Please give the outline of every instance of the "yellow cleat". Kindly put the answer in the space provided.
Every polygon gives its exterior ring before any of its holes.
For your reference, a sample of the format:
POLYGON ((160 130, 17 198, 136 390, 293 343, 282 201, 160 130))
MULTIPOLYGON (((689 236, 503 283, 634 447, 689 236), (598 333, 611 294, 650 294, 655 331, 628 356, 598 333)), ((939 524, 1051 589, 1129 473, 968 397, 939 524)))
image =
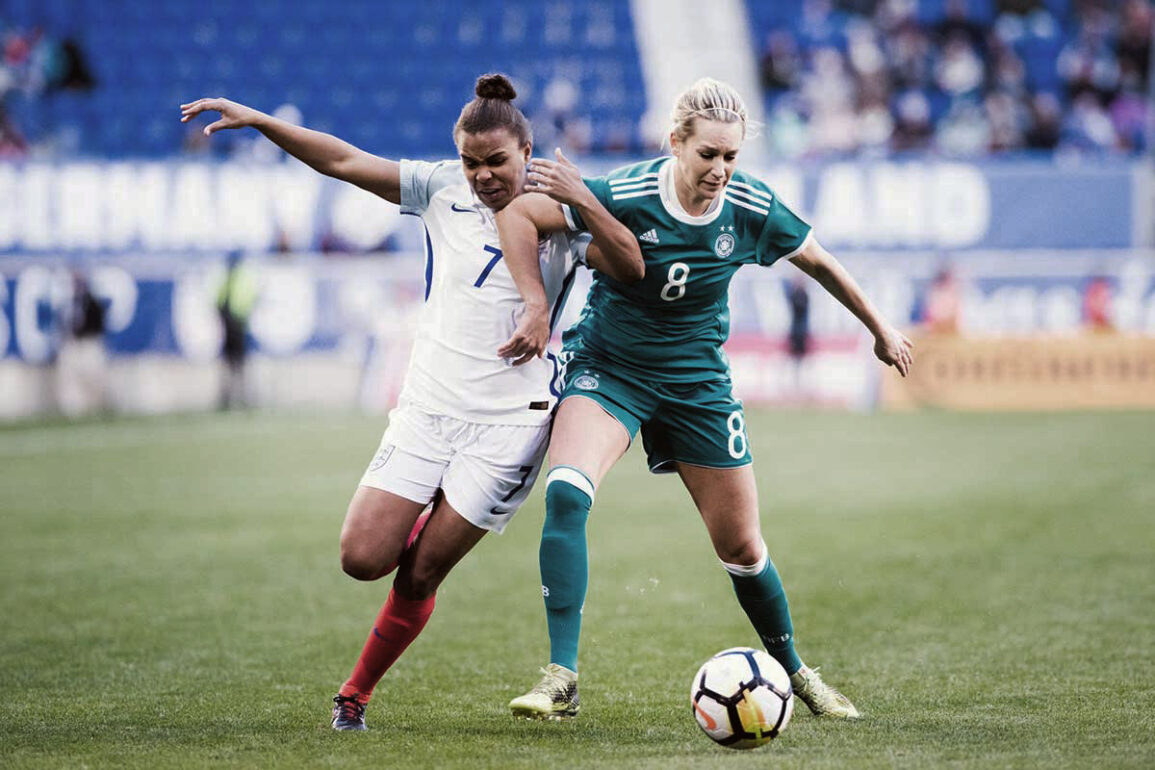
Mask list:
POLYGON ((847 719, 860 719, 860 713, 847 697, 834 688, 826 684, 819 675, 817 669, 810 669, 804 666, 789 678, 795 695, 806 704, 813 714, 824 717, 847 719))
POLYGON ((576 716, 580 707, 577 686, 578 674, 560 665, 551 663, 541 671, 544 676, 531 691, 511 701, 509 705, 513 716, 521 718, 545 720, 554 720, 569 719, 576 716))

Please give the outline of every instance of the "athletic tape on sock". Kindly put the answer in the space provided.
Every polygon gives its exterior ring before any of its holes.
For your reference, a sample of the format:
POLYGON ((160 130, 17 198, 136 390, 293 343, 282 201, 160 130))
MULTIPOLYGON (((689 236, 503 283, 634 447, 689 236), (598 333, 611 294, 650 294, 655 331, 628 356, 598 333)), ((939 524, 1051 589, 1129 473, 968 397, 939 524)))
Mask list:
POLYGON ((595 495, 595 488, 590 479, 583 473, 575 468, 568 466, 556 466, 547 474, 546 487, 555 482, 567 483, 585 493, 590 499, 592 506, 595 495))
POLYGON ((763 539, 762 544, 762 555, 754 565, 741 565, 731 564, 720 560, 726 571, 732 575, 746 577, 752 577, 761 573, 766 567, 769 561, 768 550, 763 539))

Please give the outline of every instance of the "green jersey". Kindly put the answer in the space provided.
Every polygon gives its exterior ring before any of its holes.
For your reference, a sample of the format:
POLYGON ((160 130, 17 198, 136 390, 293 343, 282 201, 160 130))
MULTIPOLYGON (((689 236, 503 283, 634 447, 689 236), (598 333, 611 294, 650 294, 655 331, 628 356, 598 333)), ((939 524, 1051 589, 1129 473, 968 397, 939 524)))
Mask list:
MULTIPOLYGON (((689 382, 729 378, 729 365, 721 347, 729 333, 728 287, 735 272, 744 264, 768 265, 799 252, 810 236, 811 227, 783 204, 763 182, 738 170, 705 215, 694 216, 685 212, 674 193, 673 158, 666 157, 619 168, 606 176, 584 181, 606 209, 636 235, 644 258, 646 274, 641 281, 627 285, 597 272, 580 318, 562 339, 567 353, 591 355, 656 382, 689 382)), ((569 225, 576 230, 586 229, 577 211, 563 206, 569 225)))

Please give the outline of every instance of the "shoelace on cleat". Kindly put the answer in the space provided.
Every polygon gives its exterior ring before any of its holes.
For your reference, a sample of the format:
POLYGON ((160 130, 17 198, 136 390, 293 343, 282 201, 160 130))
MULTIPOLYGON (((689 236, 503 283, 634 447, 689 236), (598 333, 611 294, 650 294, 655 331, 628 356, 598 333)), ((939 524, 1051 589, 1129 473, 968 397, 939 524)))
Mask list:
POLYGON ((819 667, 815 667, 809 671, 815 675, 814 679, 806 678, 803 679, 803 688, 806 694, 812 697, 835 700, 841 699, 848 700, 843 694, 818 676, 819 667))
POLYGON ((543 668, 538 669, 544 677, 532 688, 531 692, 543 694, 552 694, 553 690, 557 689, 556 684, 556 678, 543 668))
POLYGON ((365 707, 355 696, 346 696, 336 695, 333 700, 336 706, 335 708, 340 719, 345 720, 353 720, 358 721, 362 719, 364 713, 365 707))
POLYGON ((554 698, 564 695, 568 686, 565 682, 542 667, 539 671, 545 676, 531 689, 531 693, 544 694, 554 698))

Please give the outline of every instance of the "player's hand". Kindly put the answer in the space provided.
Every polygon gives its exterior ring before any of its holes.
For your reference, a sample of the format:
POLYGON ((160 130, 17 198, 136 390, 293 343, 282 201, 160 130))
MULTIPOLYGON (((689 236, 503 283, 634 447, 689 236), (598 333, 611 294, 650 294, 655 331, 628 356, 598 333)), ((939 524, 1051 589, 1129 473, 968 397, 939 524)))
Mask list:
POLYGON ((913 362, 912 350, 913 346, 911 340, 893 327, 887 326, 875 338, 874 351, 879 360, 890 366, 894 366, 902 376, 906 377, 913 362))
POLYGON ((255 125, 263 113, 248 107, 223 98, 203 98, 190 103, 181 105, 181 123, 187 122, 198 114, 207 111, 214 111, 220 113, 220 118, 203 129, 204 134, 208 136, 217 131, 223 129, 243 128, 255 125))
POLYGON ((518 366, 543 355, 550 337, 549 318, 548 307, 533 307, 526 305, 518 320, 512 337, 497 350, 498 356, 507 360, 514 366, 518 366))
POLYGON ((555 153, 557 160, 533 159, 528 167, 526 191, 544 193, 556 201, 574 207, 581 205, 591 198, 592 194, 583 182, 579 168, 565 157, 560 148, 556 148, 555 153))

